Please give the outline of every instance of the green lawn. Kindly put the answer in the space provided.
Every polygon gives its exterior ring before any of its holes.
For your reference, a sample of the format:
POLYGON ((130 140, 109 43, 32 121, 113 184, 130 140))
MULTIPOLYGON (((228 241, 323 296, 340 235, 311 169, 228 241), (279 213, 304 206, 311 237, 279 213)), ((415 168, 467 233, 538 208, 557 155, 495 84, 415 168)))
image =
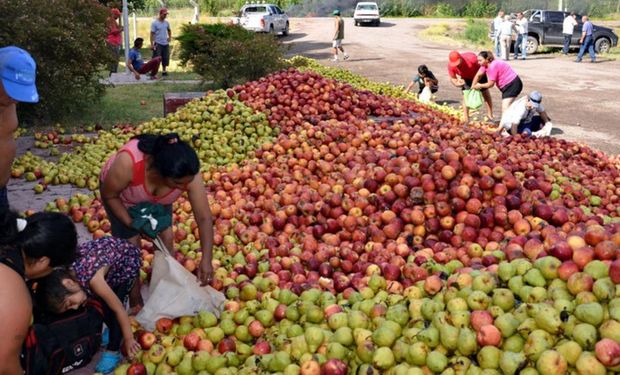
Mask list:
POLYGON ((194 84, 168 84, 159 82, 151 84, 141 84, 117 86, 108 88, 100 102, 87 107, 78 115, 68 118, 63 122, 65 126, 72 127, 98 124, 107 127, 117 124, 138 124, 156 117, 163 117, 163 93, 173 92, 206 91, 206 89, 194 84))

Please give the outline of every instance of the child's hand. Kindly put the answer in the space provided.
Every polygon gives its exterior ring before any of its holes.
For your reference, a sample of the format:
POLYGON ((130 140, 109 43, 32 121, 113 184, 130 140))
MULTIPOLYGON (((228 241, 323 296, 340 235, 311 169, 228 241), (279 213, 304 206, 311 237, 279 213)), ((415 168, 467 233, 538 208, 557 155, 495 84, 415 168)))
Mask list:
POLYGON ((131 339, 127 340, 124 341, 124 343, 125 349, 130 359, 135 357, 137 353, 141 350, 141 347, 139 343, 132 337, 131 339))

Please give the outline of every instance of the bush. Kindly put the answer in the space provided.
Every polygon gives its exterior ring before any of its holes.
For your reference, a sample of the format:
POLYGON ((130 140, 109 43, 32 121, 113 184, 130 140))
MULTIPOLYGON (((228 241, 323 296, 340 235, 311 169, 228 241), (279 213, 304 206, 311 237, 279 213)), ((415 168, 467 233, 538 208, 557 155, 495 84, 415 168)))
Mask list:
POLYGON ((40 102, 34 105, 20 104, 19 109, 22 122, 43 122, 56 121, 71 112, 79 111, 82 105, 98 99, 105 89, 99 82, 98 72, 112 60, 112 56, 105 44, 106 28, 105 24, 110 12, 107 8, 91 0, 13 0, 0 2, 0 13, 3 19, 0 25, 0 46, 16 45, 30 52, 37 64, 36 82, 40 97, 40 102))
POLYGON ((278 40, 269 34, 259 34, 248 31, 239 26, 219 24, 184 25, 181 34, 177 39, 180 43, 180 51, 179 56, 182 64, 191 65, 192 69, 206 80, 213 80, 215 84, 223 88, 229 87, 239 82, 257 79, 272 72, 280 69, 284 66, 283 57, 284 48, 278 40))
POLYGON ((456 12, 454 8, 451 4, 445 3, 438 3, 434 10, 433 15, 437 17, 452 17, 456 15, 456 12))
POLYGON ((467 3, 463 10, 463 15, 466 17, 477 18, 490 17, 494 16, 497 11, 497 5, 486 0, 474 0, 467 3))
POLYGON ((468 41, 478 45, 481 45, 489 43, 489 26, 486 22, 472 19, 468 19, 463 35, 463 38, 468 41))

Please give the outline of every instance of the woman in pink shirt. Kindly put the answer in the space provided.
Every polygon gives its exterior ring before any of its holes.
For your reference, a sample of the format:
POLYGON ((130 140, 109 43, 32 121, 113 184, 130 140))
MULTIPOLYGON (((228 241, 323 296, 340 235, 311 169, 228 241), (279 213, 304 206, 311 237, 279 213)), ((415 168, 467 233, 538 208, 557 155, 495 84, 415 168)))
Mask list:
MULTIPOLYGON (((142 202, 148 202, 163 205, 168 213, 172 216, 172 205, 181 194, 187 192, 198 228, 202 253, 202 259, 198 268, 198 277, 203 284, 209 283, 213 277, 212 259, 213 237, 213 220, 202 176, 199 170, 200 164, 195 150, 187 143, 179 139, 176 132, 164 135, 141 135, 132 139, 107 161, 102 170, 100 178, 101 196, 106 212, 111 223, 112 235, 127 240, 140 248, 141 234, 132 227, 132 218, 127 209, 142 202)), ((168 227, 161 232, 160 236, 168 249, 172 250, 174 239, 172 228, 168 227)), ((129 297, 132 307, 138 307, 141 303, 138 282, 129 297)))
POLYGON ((496 85, 502 93, 502 113, 507 110, 514 100, 521 92, 523 88, 522 82, 517 74, 507 62, 500 60, 495 60, 493 53, 489 51, 483 51, 478 54, 478 61, 481 67, 474 79, 471 88, 480 90, 490 88, 496 85), (479 80, 486 74, 487 79, 487 83, 479 83, 479 80))
POLYGON ((111 8, 111 15, 107 21, 107 32, 106 43, 108 46, 114 57, 114 59, 110 64, 109 68, 110 72, 110 76, 113 73, 117 73, 120 51, 122 40, 122 35, 123 27, 118 24, 118 20, 122 13, 116 8, 111 8))

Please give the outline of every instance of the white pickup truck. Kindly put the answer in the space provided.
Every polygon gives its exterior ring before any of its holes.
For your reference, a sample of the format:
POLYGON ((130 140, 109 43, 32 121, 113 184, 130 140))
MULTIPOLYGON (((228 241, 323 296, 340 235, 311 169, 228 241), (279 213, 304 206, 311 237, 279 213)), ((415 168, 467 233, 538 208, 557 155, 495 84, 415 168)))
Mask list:
POLYGON ((277 5, 271 4, 252 3, 244 5, 239 12, 239 16, 232 19, 233 24, 237 24, 250 31, 272 33, 272 34, 281 33, 286 36, 289 32, 289 21, 288 17, 277 5))

